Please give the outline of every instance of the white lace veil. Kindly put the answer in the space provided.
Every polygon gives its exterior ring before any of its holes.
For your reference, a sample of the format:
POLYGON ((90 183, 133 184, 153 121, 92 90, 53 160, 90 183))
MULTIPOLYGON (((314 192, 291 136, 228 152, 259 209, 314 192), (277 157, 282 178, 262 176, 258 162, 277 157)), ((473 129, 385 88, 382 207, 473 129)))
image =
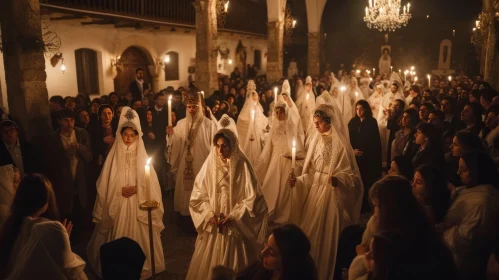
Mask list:
POLYGON ((395 82, 398 86, 398 90, 397 93, 393 94, 395 95, 395 99, 399 99, 403 101, 405 101, 405 98, 403 90, 403 85, 404 85, 401 78, 397 72, 393 72, 391 75, 390 81, 390 85, 394 84, 395 82))
POLYGON ((260 103, 259 99, 255 102, 252 98, 253 94, 257 93, 256 90, 256 86, 253 80, 249 80, 247 87, 246 99, 243 107, 239 115, 237 125, 237 130, 241 146, 244 150, 246 144, 248 143, 251 137, 253 128, 255 133, 254 137, 256 137, 256 141, 261 141, 261 137, 263 133, 264 129, 267 125, 268 121, 267 117, 263 114, 263 108, 260 103), (255 112, 254 121, 254 127, 251 127, 252 119, 252 111, 254 107, 255 112))
MULTIPOLYGON (((278 102, 286 102, 288 106, 289 114, 288 112, 289 117, 294 124, 294 125, 298 127, 299 130, 303 131, 303 125, 301 124, 301 120, 300 113, 297 106, 296 105, 291 96, 291 90, 288 79, 287 81, 286 79, 283 83, 280 94, 279 94, 277 103, 278 102)), ((304 139, 301 140, 304 141, 304 139)))
MULTIPOLYGON (((142 131, 139 117, 136 111, 125 105, 122 110, 117 130, 115 142, 108 155, 97 183, 97 197, 94 209, 94 222, 100 223, 102 228, 108 228, 112 227, 116 218, 123 199, 122 193, 122 187, 126 186, 125 177, 125 165, 127 161, 136 161, 136 170, 129 171, 136 174, 137 200, 138 206, 147 199, 146 195, 145 168, 148 158, 142 138, 143 133, 142 131), (121 130, 127 126, 135 130, 138 134, 134 143, 129 147, 124 143, 121 134, 121 130), (135 159, 127 154, 127 150, 136 149, 135 159)), ((152 165, 150 165, 151 174, 150 179, 151 197, 160 203, 162 197, 158 179, 155 171, 152 165)), ((158 209, 152 212, 153 218, 153 226, 160 230, 164 228, 162 221, 164 210, 161 202, 158 209)), ((147 211, 138 211, 138 220, 147 224, 147 211)))

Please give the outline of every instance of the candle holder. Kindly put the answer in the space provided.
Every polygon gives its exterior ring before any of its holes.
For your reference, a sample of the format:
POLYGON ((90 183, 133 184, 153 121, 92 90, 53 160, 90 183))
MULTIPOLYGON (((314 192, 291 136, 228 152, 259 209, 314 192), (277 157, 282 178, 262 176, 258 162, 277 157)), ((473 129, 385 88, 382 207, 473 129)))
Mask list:
POLYGON ((155 280, 156 271, 155 267, 155 263, 153 239, 152 213, 151 212, 159 207, 159 202, 158 202, 154 200, 150 200, 144 202, 139 205, 139 209, 148 212, 148 226, 149 230, 150 250, 151 257, 152 275, 152 279, 155 280))
MULTIPOLYGON (((293 168, 291 168, 289 176, 289 179, 287 180, 296 180, 295 169, 293 168)), ((293 185, 292 187, 294 187, 293 185)))

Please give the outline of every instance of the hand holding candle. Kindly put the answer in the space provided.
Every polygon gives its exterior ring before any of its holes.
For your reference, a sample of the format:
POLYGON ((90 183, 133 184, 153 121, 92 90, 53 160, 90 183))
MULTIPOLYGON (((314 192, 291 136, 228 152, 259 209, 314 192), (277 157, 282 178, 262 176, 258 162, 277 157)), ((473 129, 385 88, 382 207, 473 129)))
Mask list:
POLYGON ((168 126, 171 127, 172 125, 172 95, 170 95, 168 101, 168 126))
POLYGON ((150 178, 151 176, 150 167, 149 163, 150 165, 151 158, 149 158, 146 165, 145 166, 145 172, 146 190, 146 199, 148 202, 151 201, 151 193, 150 178))
POLYGON ((293 137, 292 146, 292 163, 291 167, 293 171, 295 169, 296 161, 296 142, 294 138, 293 137))

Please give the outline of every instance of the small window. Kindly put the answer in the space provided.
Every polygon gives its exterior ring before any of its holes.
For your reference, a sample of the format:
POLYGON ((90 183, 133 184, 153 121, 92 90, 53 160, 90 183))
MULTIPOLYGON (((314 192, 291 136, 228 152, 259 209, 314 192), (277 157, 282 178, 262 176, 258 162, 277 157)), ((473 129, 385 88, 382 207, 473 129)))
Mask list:
POLYGON ((77 77, 78 93, 87 94, 85 95, 95 94, 99 94, 98 67, 97 56, 97 52, 93 50, 89 49, 77 49, 75 52, 75 58, 77 77))
POLYGON ((166 54, 169 58, 169 62, 165 64, 165 81, 179 80, 179 66, 178 53, 176 52, 169 52, 166 54))
POLYGON ((258 68, 256 69, 261 70, 262 57, 261 52, 260 50, 255 50, 254 53, 254 65, 258 68))

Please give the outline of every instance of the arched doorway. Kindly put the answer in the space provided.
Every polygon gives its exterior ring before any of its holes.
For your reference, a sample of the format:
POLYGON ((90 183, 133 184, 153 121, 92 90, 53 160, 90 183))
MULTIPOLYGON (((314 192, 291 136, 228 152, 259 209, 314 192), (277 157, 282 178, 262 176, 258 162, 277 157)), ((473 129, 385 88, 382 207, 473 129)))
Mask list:
POLYGON ((114 80, 114 88, 116 93, 123 95, 128 92, 128 88, 131 82, 135 80, 135 72, 137 68, 142 68, 144 71, 144 80, 152 85, 152 77, 148 67, 150 63, 147 55, 143 51, 136 47, 128 47, 121 55, 119 61, 122 65, 118 74, 114 80))

